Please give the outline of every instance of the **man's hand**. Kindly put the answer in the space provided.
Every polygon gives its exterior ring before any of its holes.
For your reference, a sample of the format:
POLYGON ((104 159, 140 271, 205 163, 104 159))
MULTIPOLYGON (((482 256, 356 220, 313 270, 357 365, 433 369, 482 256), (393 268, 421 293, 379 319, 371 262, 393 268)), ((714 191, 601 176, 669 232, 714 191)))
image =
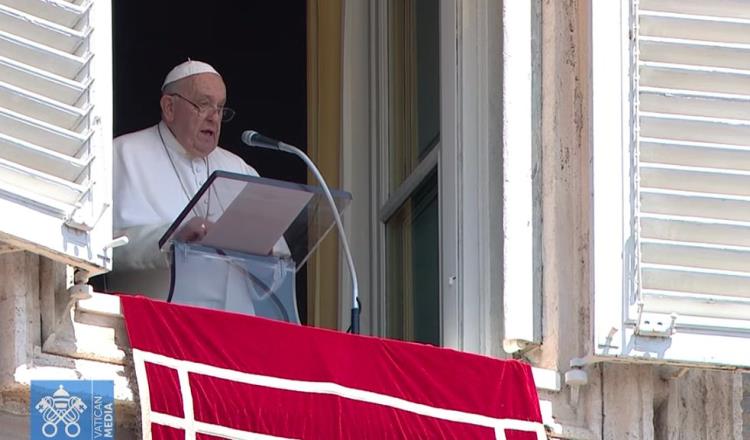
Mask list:
POLYGON ((180 228, 176 235, 177 240, 188 243, 202 240, 206 235, 213 223, 202 217, 193 217, 180 228))

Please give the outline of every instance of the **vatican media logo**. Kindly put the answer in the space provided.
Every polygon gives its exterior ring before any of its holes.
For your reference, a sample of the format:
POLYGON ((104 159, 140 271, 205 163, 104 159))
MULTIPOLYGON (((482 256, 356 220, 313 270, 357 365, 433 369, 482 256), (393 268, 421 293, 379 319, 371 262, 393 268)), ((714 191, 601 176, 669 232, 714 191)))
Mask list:
POLYGON ((58 425, 61 421, 65 426, 65 432, 68 437, 75 438, 80 435, 81 429, 78 422, 87 407, 81 398, 73 396, 66 392, 63 385, 59 385, 59 389, 51 396, 44 396, 36 405, 36 410, 41 414, 44 421, 42 428, 42 434, 48 438, 55 438, 58 432, 58 425))
POLYGON ((85 440, 114 438, 114 404, 113 381, 67 380, 69 381, 31 381, 31 416, 30 439, 34 440, 59 439, 70 439, 85 440))

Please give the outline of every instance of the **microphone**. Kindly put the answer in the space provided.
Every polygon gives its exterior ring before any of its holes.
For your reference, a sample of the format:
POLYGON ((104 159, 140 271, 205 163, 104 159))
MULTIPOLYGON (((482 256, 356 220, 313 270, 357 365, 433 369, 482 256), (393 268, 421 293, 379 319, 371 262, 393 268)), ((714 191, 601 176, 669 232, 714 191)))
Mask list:
POLYGON ((328 186, 320 172, 310 158, 301 150, 293 146, 266 136, 252 130, 247 130, 242 133, 241 138, 242 142, 251 147, 258 147, 282 151, 293 154, 301 158, 313 173, 320 184, 333 213, 334 218, 346 258, 348 267, 351 275, 352 289, 351 330, 353 334, 360 334, 360 310, 358 292, 358 285, 357 278, 352 256, 347 238, 336 206, 328 186))
POLYGON ((266 148, 271 149, 279 150, 282 142, 263 135, 255 131, 251 130, 247 130, 242 133, 241 138, 242 142, 249 146, 266 148))

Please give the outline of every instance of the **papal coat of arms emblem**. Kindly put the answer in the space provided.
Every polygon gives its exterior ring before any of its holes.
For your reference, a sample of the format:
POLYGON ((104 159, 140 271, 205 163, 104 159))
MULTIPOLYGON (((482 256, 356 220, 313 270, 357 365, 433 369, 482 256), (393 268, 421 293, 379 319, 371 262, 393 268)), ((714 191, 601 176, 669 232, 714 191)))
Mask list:
POLYGON ((75 438, 80 434, 81 429, 78 421, 87 407, 83 400, 76 396, 72 396, 64 389, 63 385, 59 385, 59 389, 50 396, 44 396, 35 406, 36 410, 40 412, 44 422, 42 426, 42 434, 48 438, 56 437, 58 430, 58 425, 61 421, 65 426, 64 429, 68 437, 75 438))

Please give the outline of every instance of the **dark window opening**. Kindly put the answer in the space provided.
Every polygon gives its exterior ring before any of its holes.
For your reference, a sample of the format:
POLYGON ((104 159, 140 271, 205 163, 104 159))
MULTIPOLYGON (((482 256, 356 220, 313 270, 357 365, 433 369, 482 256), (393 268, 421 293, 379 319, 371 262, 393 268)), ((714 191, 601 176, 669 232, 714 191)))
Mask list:
MULTIPOLYGON (((211 2, 188 0, 177 3, 117 1, 113 6, 114 136, 149 127, 160 120, 159 100, 162 81, 171 68, 188 58, 208 62, 222 74, 227 87, 227 105, 238 112, 234 119, 223 126, 219 145, 243 158, 264 177, 305 183, 307 176, 305 165, 296 157, 277 152, 246 147, 239 139, 244 130, 251 129, 305 149, 307 141, 306 42, 306 2, 302 0, 278 2, 211 2)), ((297 301, 302 322, 306 324, 306 276, 304 268, 297 275, 297 301)))

